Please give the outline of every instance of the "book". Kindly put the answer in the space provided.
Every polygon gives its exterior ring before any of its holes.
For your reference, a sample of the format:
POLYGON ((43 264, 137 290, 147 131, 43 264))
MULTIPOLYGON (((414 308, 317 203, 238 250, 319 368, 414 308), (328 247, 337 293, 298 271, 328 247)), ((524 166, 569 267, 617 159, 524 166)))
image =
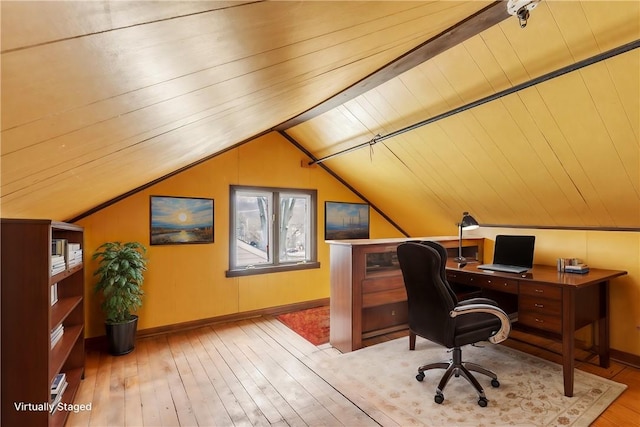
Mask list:
POLYGON ((51 385, 51 396, 52 398, 59 393, 62 388, 63 385, 66 381, 66 374, 64 373, 60 373, 55 376, 53 381, 51 385))
POLYGON ((59 255, 64 256, 66 251, 67 241, 66 239, 52 239, 51 242, 52 246, 51 251, 52 256, 55 255, 59 255))
POLYGON ((53 306, 58 300, 58 286, 57 282, 52 285, 51 286, 51 305, 53 306))
POLYGON ((64 327, 62 323, 55 328, 51 331, 51 348, 53 348, 60 340, 61 339, 64 332, 64 327))
POLYGON ((59 391, 54 395, 52 395, 52 397, 50 407, 50 413, 53 414, 57 409, 58 404, 61 402, 63 394, 66 389, 68 384, 66 380, 65 380, 60 387, 59 391))
POLYGON ((53 276, 65 270, 66 268, 66 264, 65 257, 62 255, 52 255, 51 258, 51 275, 53 276))
POLYGON ((81 244, 79 243, 74 243, 68 242, 67 245, 68 250, 71 251, 76 251, 81 249, 81 244))
POLYGON ((83 253, 81 247, 79 243, 67 243, 67 263, 69 267, 71 267, 82 263, 83 253))
POLYGON ((51 239, 51 275, 53 276, 64 271, 67 267, 67 246, 68 244, 66 239, 51 239))

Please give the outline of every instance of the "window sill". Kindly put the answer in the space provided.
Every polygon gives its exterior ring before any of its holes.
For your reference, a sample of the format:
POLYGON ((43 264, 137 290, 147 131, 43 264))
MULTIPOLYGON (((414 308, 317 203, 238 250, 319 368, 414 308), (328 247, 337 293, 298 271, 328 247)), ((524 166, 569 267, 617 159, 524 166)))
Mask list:
POLYGON ((313 262, 308 262, 296 264, 286 264, 274 266, 257 266, 250 268, 243 268, 228 270, 224 273, 226 277, 236 277, 283 272, 292 271, 320 268, 320 262, 315 261, 313 262))

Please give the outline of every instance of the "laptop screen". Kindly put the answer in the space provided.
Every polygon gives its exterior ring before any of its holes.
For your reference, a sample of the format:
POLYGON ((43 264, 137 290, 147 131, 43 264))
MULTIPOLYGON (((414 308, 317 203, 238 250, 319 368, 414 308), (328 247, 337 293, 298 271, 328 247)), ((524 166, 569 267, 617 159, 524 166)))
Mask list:
POLYGON ((525 267, 530 269, 533 265, 533 261, 535 240, 535 236, 500 235, 496 235, 493 263, 525 267))

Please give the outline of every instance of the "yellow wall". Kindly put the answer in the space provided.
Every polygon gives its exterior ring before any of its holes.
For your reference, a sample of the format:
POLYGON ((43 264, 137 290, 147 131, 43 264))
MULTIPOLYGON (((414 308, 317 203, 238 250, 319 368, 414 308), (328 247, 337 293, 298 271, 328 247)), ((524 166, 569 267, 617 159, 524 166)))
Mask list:
MULTIPOLYGON (((301 167, 301 160, 307 160, 302 153, 275 132, 214 158, 123 200, 80 221, 85 228, 85 249, 89 256, 102 242, 115 240, 149 242, 149 195, 159 195, 213 198, 215 202, 215 243, 203 245, 149 246, 149 270, 146 275, 144 305, 140 312, 140 329, 156 327, 329 297, 329 247, 324 242, 324 201, 360 201, 357 197, 320 167, 309 168, 301 167), (230 278, 225 277, 228 261, 229 188, 231 184, 318 189, 318 257, 322 266, 318 269, 230 278)), ((485 253, 489 262, 493 249, 493 241, 496 234, 532 234, 537 236, 535 258, 537 264, 555 265, 557 257, 579 257, 593 267, 626 270, 629 274, 611 281, 611 348, 640 356, 640 254, 640 233, 627 232, 481 228, 464 235, 488 238, 485 253)), ((85 270, 87 287, 86 298, 87 337, 103 335, 102 317, 97 299, 92 291, 94 263, 90 262, 85 270)), ((371 238, 402 237, 400 233, 372 209, 371 214, 371 238)), ((450 226, 438 226, 425 216, 423 224, 429 228, 418 232, 418 236, 458 234, 452 219, 450 226)), ((401 225, 403 218, 394 218, 401 225)))
MULTIPOLYGON (((144 285, 145 294, 143 307, 139 312, 139 330, 329 297, 329 247, 324 241, 324 201, 361 202, 359 198, 320 167, 301 167, 301 161, 309 161, 300 151, 275 132, 233 150, 229 151, 127 198, 78 222, 85 227, 85 249, 87 259, 99 245, 106 241, 138 241, 147 245, 149 262, 144 285), (318 189, 318 258, 321 264, 319 269, 229 278, 224 277, 228 266, 229 185, 247 185, 312 189, 318 189), (214 244, 149 246, 149 199, 151 195, 214 198, 214 244)), ((89 260, 85 272, 87 286, 86 295, 86 337, 104 336, 103 319, 97 298, 93 293, 95 262, 89 260)), ((371 238, 402 237, 400 233, 378 214, 371 209, 371 238)))

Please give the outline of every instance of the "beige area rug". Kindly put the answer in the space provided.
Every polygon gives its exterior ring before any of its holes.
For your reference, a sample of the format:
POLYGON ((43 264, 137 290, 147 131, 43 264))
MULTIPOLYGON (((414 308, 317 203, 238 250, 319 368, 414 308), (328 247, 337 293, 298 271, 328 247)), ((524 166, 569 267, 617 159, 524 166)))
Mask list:
POLYGON ((445 400, 441 405, 434 402, 435 390, 444 371, 439 369, 426 371, 424 382, 418 382, 415 378, 418 366, 426 363, 449 360, 451 354, 443 348, 418 337, 415 351, 408 351, 408 338, 404 337, 315 363, 314 369, 338 390, 383 426, 395 425, 460 426, 589 426, 623 391, 627 386, 575 369, 574 398, 564 397, 562 370, 560 365, 499 345, 483 343, 483 348, 467 346, 462 349, 463 361, 473 361, 497 373, 500 384, 500 388, 493 388, 488 377, 480 374, 476 375, 489 401, 488 406, 483 408, 478 405, 475 389, 462 377, 452 377, 444 391, 445 400))

